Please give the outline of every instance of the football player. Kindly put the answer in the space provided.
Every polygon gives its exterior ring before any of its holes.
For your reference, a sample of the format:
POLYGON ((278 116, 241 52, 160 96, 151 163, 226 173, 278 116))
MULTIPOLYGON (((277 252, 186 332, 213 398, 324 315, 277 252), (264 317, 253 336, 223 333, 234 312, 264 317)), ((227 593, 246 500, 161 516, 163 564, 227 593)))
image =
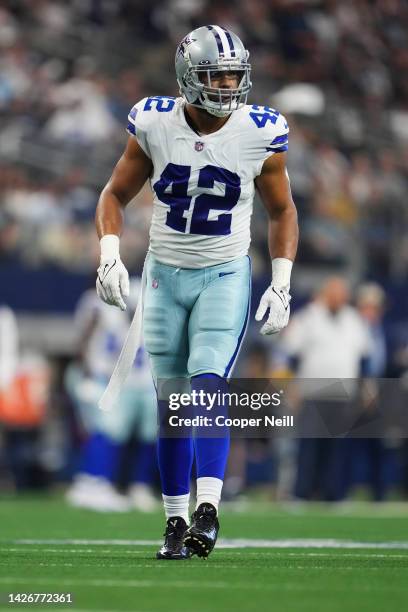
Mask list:
MULTIPOLYGON (((248 251, 250 243, 250 223, 255 187, 259 193, 269 217, 268 230, 270 255, 272 260, 272 281, 262 297, 255 317, 258 322, 267 316, 260 333, 273 335, 289 323, 290 277, 298 239, 297 214, 291 195, 286 163, 289 129, 284 116, 271 107, 245 104, 251 88, 249 54, 240 39, 232 32, 214 24, 195 29, 181 41, 176 51, 175 66, 181 97, 152 96, 141 100, 130 110, 127 129, 130 136, 125 149, 100 197, 96 214, 96 225, 101 247, 101 264, 98 270, 97 289, 102 300, 124 309, 128 288, 128 274, 120 258, 119 244, 124 208, 149 179, 153 194, 153 213, 146 267, 146 282, 143 327, 145 345, 150 357, 155 380, 190 378, 192 390, 222 389, 231 375, 247 327, 250 305, 251 272, 248 251)), ((165 513, 167 521, 164 544, 157 554, 158 559, 186 559, 194 553, 206 558, 214 547, 219 529, 218 508, 229 446, 228 435, 168 437, 159 430, 158 457, 165 513), (188 518, 190 474, 194 456, 197 470, 197 504, 190 523, 188 518)), ((159 413, 165 410, 163 398, 159 397, 159 413)))
POLYGON ((123 512, 133 507, 142 511, 151 511, 157 506, 151 487, 155 473, 155 445, 157 424, 156 413, 156 398, 148 360, 143 347, 140 347, 115 409, 109 412, 98 411, 97 404, 113 370, 129 327, 129 311, 134 310, 140 287, 139 278, 130 279, 131 295, 128 301, 128 312, 124 312, 100 302, 93 290, 85 291, 77 305, 74 326, 77 332, 78 359, 70 364, 66 371, 65 386, 78 415, 78 419, 87 436, 81 449, 80 469, 67 493, 66 498, 71 505, 101 511, 123 512), (117 493, 116 486, 123 451, 132 436, 138 437, 137 452, 133 459, 128 497, 117 493))

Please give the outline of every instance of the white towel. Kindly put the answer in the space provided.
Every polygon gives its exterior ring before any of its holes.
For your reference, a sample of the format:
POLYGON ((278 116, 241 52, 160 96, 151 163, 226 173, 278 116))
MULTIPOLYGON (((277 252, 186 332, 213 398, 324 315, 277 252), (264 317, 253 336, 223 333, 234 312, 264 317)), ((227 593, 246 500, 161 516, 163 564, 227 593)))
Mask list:
POLYGON ((146 280, 145 264, 143 269, 140 293, 136 309, 120 354, 108 384, 98 403, 99 410, 106 411, 110 411, 117 401, 123 386, 132 367, 138 350, 142 343, 143 304, 144 300, 144 292, 146 280))

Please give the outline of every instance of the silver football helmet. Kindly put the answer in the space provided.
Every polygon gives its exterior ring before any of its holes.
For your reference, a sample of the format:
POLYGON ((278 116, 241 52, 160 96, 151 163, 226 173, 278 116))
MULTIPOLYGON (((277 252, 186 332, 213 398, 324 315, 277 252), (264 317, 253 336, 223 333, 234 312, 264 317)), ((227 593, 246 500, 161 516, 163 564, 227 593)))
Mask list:
POLYGON ((231 112, 246 104, 247 97, 252 85, 250 78, 251 67, 248 61, 249 53, 239 38, 232 32, 215 24, 198 28, 189 33, 180 43, 176 51, 175 66, 177 79, 182 97, 189 103, 205 110, 211 114, 220 117, 228 116, 231 112), (237 88, 232 89, 211 87, 211 80, 212 73, 221 71, 237 73, 239 79, 237 88))

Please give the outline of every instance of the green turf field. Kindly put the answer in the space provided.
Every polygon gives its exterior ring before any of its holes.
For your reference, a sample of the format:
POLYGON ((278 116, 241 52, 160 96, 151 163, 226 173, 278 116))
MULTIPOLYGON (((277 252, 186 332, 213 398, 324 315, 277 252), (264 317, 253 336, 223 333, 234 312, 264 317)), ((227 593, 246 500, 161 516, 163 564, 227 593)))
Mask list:
POLYGON ((1 609, 74 610, 131 610, 136 612, 175 611, 297 611, 309 610, 330 612, 344 610, 363 612, 403 610, 408 608, 408 507, 403 505, 360 506, 335 508, 320 506, 287 510, 263 504, 238 512, 224 511, 221 516, 220 545, 206 562, 197 558, 182 562, 155 561, 154 554, 163 530, 162 514, 146 515, 131 513, 120 515, 102 515, 69 508, 57 499, 18 501, 11 499, 0 502, 0 577, 1 609), (74 605, 5 605, 5 595, 10 592, 72 592, 74 605))

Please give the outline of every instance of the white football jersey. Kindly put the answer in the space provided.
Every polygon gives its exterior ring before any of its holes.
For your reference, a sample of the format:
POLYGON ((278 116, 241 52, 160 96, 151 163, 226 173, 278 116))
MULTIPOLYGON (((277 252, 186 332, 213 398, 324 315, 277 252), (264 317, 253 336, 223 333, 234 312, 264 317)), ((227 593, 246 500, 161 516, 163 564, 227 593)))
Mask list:
MULTIPOLYGON (((94 289, 90 289, 82 295, 76 309, 75 318, 75 327, 79 342, 85 338, 86 343, 84 359, 87 370, 91 376, 104 381, 108 379, 111 375, 128 332, 130 320, 128 313, 104 303, 98 298, 94 289), (91 325, 92 332, 88 333, 91 325)), ((152 387, 154 393, 150 366, 147 354, 144 348, 140 347, 134 361, 132 369, 126 381, 126 385, 144 389, 152 387)))
POLYGON ((272 154, 287 150, 288 136, 288 126, 284 116, 273 108, 247 105, 233 112, 226 123, 217 132, 199 136, 187 123, 184 111, 185 101, 181 98, 156 96, 144 99, 135 105, 129 113, 127 131, 136 139, 153 164, 153 173, 150 182, 154 195, 154 204, 150 236, 150 251, 160 262, 182 268, 201 268, 234 260, 247 254, 250 243, 250 223, 255 189, 254 180, 261 172, 264 161, 272 154))

